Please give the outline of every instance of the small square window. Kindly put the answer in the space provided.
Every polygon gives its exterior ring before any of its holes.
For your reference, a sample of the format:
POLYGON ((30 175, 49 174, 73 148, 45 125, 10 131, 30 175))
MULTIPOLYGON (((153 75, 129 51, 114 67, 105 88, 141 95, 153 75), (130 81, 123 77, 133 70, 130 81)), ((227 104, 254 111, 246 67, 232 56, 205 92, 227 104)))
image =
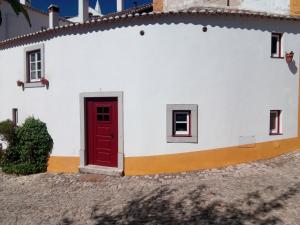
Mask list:
POLYGON ((174 110, 173 113, 173 135, 176 136, 191 136, 191 131, 190 127, 191 121, 190 114, 191 116, 191 111, 180 111, 174 110))
POLYGON ((276 58, 281 58, 283 57, 282 52, 283 52, 282 47, 282 34, 280 33, 272 33, 271 42, 271 57, 276 58))
POLYGON ((198 143, 198 105, 192 104, 168 104, 167 107, 167 143, 198 143))
POLYGON ((110 122, 110 107, 97 107, 97 120, 100 121, 110 122))
POLYGON ((282 126, 281 122, 282 118, 282 111, 280 110, 271 110, 270 113, 270 132, 269 130, 270 135, 281 135, 282 133, 282 126))

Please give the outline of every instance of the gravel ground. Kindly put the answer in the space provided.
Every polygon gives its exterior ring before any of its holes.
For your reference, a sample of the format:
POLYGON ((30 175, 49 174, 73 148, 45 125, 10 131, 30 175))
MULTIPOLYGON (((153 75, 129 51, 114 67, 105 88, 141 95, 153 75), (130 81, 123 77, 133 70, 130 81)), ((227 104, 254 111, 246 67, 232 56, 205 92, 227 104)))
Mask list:
POLYGON ((0 224, 7 225, 24 225, 29 224, 42 225, 100 224, 129 224, 133 225, 148 224, 203 224, 246 225, 250 224, 261 225, 281 224, 290 225, 300 225, 300 151, 290 154, 284 155, 275 159, 247 164, 243 164, 233 167, 170 175, 141 176, 137 177, 112 177, 97 175, 75 174, 40 174, 28 176, 16 176, 6 175, 0 172, 0 224))

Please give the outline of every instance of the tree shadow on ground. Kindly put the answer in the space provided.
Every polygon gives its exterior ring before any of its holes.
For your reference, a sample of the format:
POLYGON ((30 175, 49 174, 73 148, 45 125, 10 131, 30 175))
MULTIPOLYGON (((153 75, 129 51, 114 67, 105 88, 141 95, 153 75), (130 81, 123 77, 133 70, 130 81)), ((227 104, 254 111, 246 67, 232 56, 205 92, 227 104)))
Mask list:
POLYGON ((229 202, 225 202, 220 200, 214 200, 214 193, 209 193, 206 186, 202 185, 197 188, 178 200, 174 200, 177 190, 166 187, 159 188, 146 195, 141 195, 130 201, 118 212, 105 213, 101 206, 95 206, 92 212, 92 217, 98 225, 126 224, 130 225, 153 224, 170 224, 174 225, 185 224, 224 225, 244 225, 248 224, 263 225, 271 225, 280 224, 284 223, 281 219, 273 215, 273 211, 283 209, 287 200, 299 193, 300 189, 300 182, 277 195, 273 193, 275 188, 271 186, 261 191, 255 191, 248 194, 243 198, 229 202), (261 196, 266 192, 272 192, 272 199, 266 199, 261 196), (207 195, 212 196, 213 199, 209 200, 207 195))
POLYGON ((63 217, 65 218, 62 218, 60 222, 57 223, 57 225, 71 225, 75 222, 67 217, 63 217))

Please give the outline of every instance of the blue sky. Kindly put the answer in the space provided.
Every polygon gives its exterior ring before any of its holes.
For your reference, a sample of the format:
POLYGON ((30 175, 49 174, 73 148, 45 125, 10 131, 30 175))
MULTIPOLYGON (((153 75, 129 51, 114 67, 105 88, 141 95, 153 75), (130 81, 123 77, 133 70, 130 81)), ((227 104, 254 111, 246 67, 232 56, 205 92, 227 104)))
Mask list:
MULTIPOLYGON (((59 6, 60 8, 60 12, 61 16, 72 16, 77 15, 78 1, 79 0, 32 0, 32 6, 40 9, 47 12, 47 9, 50 4, 55 4, 59 6)), ((116 11, 116 0, 99 0, 103 14, 105 14, 116 11)), ((125 0, 125 8, 129 8, 133 6, 133 2, 135 1, 140 5, 152 2, 152 0, 125 0)), ((96 0, 89 0, 90 2, 90 6, 94 7, 96 3, 96 0)))

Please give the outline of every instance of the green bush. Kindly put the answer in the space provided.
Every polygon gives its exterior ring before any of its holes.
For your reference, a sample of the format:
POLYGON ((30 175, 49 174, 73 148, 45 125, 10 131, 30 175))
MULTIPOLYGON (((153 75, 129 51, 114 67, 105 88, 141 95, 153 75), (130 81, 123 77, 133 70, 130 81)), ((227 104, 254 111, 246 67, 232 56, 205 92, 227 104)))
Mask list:
MULTIPOLYGON (((13 145, 13 143, 16 138, 16 133, 15 124, 10 120, 6 120, 1 122, 0 123, 0 139, 1 141, 5 141, 8 147, 12 145, 13 145)), ((4 155, 5 151, 4 150, 0 150, 0 167, 2 164, 4 159, 4 155)))
POLYGON ((15 140, 12 145, 7 148, 2 164, 2 168, 4 172, 8 173, 12 173, 26 175, 35 173, 46 172, 48 159, 50 155, 53 145, 53 141, 47 130, 46 124, 35 118, 29 117, 21 127, 16 128, 15 132, 16 132, 15 140))
POLYGON ((27 175, 37 173, 38 169, 33 165, 30 163, 26 162, 24 163, 20 163, 16 164, 10 163, 4 165, 2 169, 3 169, 4 172, 11 174, 23 175, 27 175))
POLYGON ((0 140, 4 141, 8 143, 8 145, 12 144, 15 138, 15 127, 14 123, 10 120, 6 120, 1 122, 0 123, 0 140))
POLYGON ((4 154, 3 150, 0 150, 0 167, 2 165, 2 161, 3 161, 4 154))

